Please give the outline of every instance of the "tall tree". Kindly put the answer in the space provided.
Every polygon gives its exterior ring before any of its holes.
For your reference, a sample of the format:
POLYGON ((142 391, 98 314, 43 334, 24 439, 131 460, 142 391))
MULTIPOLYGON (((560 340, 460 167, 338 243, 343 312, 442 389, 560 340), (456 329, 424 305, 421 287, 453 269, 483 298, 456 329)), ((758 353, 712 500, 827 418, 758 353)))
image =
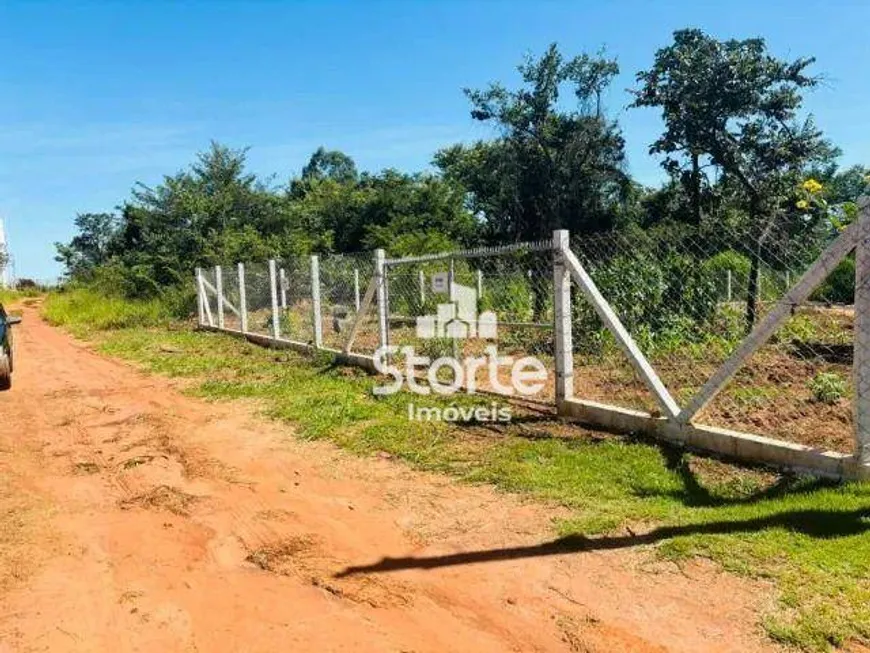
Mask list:
POLYGON ((301 176, 302 180, 321 179, 331 179, 340 183, 354 182, 359 178, 355 163, 351 157, 338 150, 327 150, 321 146, 313 153, 308 162, 303 168, 301 176))
POLYGON ((814 163, 831 158, 832 149, 810 118, 798 119, 803 90, 816 86, 818 80, 805 72, 815 59, 810 58, 782 61, 769 54, 764 40, 759 38, 720 41, 697 29, 684 29, 674 33, 674 43, 657 51, 652 69, 637 74, 639 85, 633 107, 660 107, 666 130, 650 147, 651 154, 665 154, 664 167, 672 171, 688 168, 693 194, 700 190, 700 161, 704 159, 720 170, 726 184, 731 183, 738 191, 752 226, 752 268, 748 285, 746 322, 748 330, 755 324, 763 236, 775 218, 783 213, 783 206, 792 196, 802 174, 814 163))
MULTIPOLYGON (((106 263, 110 259, 112 243, 117 234, 118 222, 116 215, 106 213, 85 213, 76 215, 75 226, 78 232, 69 243, 55 243, 57 254, 55 260, 63 264, 69 276, 81 276, 87 274, 97 267, 106 263)), ((2 263, 2 252, 0 252, 0 263, 2 263)))
POLYGON ((523 83, 518 90, 510 90, 497 83, 484 90, 464 90, 472 105, 471 115, 474 119, 495 125, 500 135, 495 140, 466 146, 454 146, 436 153, 435 162, 448 178, 460 181, 469 190, 471 210, 482 216, 492 241, 515 241, 548 238, 554 228, 568 228, 581 233, 605 229, 614 223, 620 199, 629 182, 624 170, 624 142, 616 123, 606 118, 602 108, 602 96, 619 69, 616 62, 599 55, 582 55, 566 60, 553 43, 539 59, 528 58, 519 68, 523 83), (574 109, 565 109, 559 100, 566 89, 574 94, 574 109))

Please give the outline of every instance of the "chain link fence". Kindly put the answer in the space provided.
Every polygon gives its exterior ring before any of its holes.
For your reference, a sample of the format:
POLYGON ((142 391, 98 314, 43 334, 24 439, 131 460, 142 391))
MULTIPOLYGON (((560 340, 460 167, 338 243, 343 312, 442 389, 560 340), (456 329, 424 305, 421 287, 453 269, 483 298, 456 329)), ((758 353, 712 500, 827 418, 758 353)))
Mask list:
MULTIPOLYGON (((324 345, 334 349, 342 349, 355 322, 374 274, 374 260, 371 254, 360 253, 344 255, 330 255, 319 258, 319 271, 322 333, 324 345)), ((371 355, 375 352, 379 343, 376 311, 370 306, 362 315, 355 340, 355 351, 371 355)))
MULTIPOLYGON (((444 357, 462 361, 485 358, 492 346, 503 360, 494 377, 486 365, 480 365, 473 378, 461 378, 463 386, 498 394, 509 393, 511 363, 531 356, 540 360, 547 369, 552 369, 554 352, 552 244, 546 240, 499 248, 463 251, 446 254, 387 260, 386 268, 388 344, 400 348, 395 360, 404 362, 403 348, 411 347, 414 353, 434 360, 444 357)), ((553 375, 548 375, 549 381, 540 392, 525 398, 552 403, 554 399, 553 375)))
MULTIPOLYGON (((836 231, 797 235, 773 228, 760 235, 719 224, 714 228, 692 227, 641 229, 573 238, 572 249, 680 406, 692 398, 776 303, 781 300, 836 236, 836 231)), ((848 452, 852 445, 851 368, 854 308, 833 303, 838 290, 825 282, 807 300, 790 305, 790 316, 768 341, 744 363, 723 390, 698 414, 698 421, 731 429, 744 430, 813 446, 848 452)), ((586 301, 578 297, 573 306, 575 361, 575 394, 656 413, 659 406, 586 301)), ((843 265, 849 270, 851 258, 843 265)))
MULTIPOLYGON (((408 356, 482 362, 476 367, 443 366, 435 372, 439 382, 464 374, 460 385, 477 392, 511 394, 511 363, 535 358, 547 373, 543 389, 531 399, 557 405, 559 412, 685 439, 686 427, 727 429, 710 436, 751 440, 757 435, 806 446, 754 457, 768 462, 821 451, 864 452, 870 463, 870 372, 863 374, 864 358, 870 354, 870 325, 864 309, 856 311, 856 278, 869 279, 870 228, 862 212, 862 220, 840 231, 821 225, 801 224, 756 230, 730 225, 664 225, 568 238, 567 232, 555 232, 554 240, 394 259, 371 253, 288 258, 198 272, 201 324, 351 356, 351 361, 373 368, 381 344, 390 346, 389 362, 425 378, 433 368, 408 356), (487 357, 501 358, 494 375, 487 357), (631 409, 630 420, 619 409, 631 409)), ((842 459, 834 458, 833 469, 842 471, 842 459)), ((730 452, 730 444, 711 448, 730 452)))

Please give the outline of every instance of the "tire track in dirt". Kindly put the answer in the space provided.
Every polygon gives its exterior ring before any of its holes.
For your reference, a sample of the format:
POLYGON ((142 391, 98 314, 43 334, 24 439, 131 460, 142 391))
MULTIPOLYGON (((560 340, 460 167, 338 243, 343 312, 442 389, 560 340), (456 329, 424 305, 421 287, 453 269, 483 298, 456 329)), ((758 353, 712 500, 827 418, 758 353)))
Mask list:
POLYGON ((325 444, 295 442, 285 427, 260 421, 243 404, 211 404, 181 396, 169 383, 103 357, 40 321, 30 308, 18 336, 15 388, 0 396, 0 416, 17 445, 0 451, 0 463, 28 472, 28 484, 56 509, 48 527, 61 544, 55 549, 33 542, 45 559, 40 571, 0 598, 0 641, 12 650, 214 651, 333 650, 388 651, 773 651, 756 626, 757 612, 770 599, 765 587, 733 578, 699 562, 679 571, 666 564, 651 564, 643 551, 599 551, 505 558, 497 562, 439 566, 450 555, 544 544, 553 538, 549 525, 553 509, 479 487, 464 487, 436 475, 414 472, 389 460, 352 458, 325 444), (341 574, 346 569, 410 556, 411 568, 385 573, 341 574))

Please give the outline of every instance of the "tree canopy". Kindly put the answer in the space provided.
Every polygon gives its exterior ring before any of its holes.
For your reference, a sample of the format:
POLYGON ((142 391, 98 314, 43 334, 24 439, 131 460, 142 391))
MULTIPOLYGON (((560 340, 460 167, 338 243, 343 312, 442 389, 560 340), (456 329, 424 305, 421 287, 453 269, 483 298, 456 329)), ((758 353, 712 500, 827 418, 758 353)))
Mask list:
POLYGON ((471 209, 481 217, 489 240, 512 241, 547 238, 554 228, 567 228, 579 232, 603 230, 614 225, 629 178, 625 170, 624 140, 616 122, 607 118, 603 110, 602 96, 619 70, 616 61, 603 56, 582 54, 566 60, 553 43, 539 59, 528 57, 519 68, 523 85, 512 91, 497 82, 482 90, 464 90, 470 101, 472 119, 495 125, 498 136, 493 140, 449 147, 436 153, 435 163, 447 178, 458 182, 468 189, 471 209), (559 100, 568 90, 574 97, 574 108, 564 108, 559 100))
MULTIPOLYGON (((260 179, 247 168, 247 152, 213 143, 188 166, 154 185, 136 184, 114 213, 83 213, 74 218, 78 234, 68 243, 57 243, 57 256, 71 278, 86 278, 101 270, 112 270, 113 285, 126 294, 144 296, 186 281, 195 267, 314 253, 341 253, 384 248, 392 255, 425 253, 458 247, 550 238, 553 229, 565 228, 579 234, 674 225, 740 225, 749 236, 736 246, 752 263, 755 276, 762 261, 759 243, 772 223, 791 236, 813 239, 855 217, 855 201, 868 187, 867 167, 837 168, 837 152, 803 110, 803 95, 818 83, 809 71, 814 59, 777 60, 761 38, 720 41, 697 29, 675 31, 672 43, 655 52, 650 69, 638 72, 632 107, 660 109, 664 130, 650 145, 650 154, 660 158, 666 178, 659 188, 646 188, 629 176, 622 130, 606 108, 607 93, 620 69, 615 59, 602 52, 565 56, 554 43, 538 57, 528 56, 518 68, 521 80, 514 88, 495 82, 482 89, 465 89, 471 119, 493 127, 492 138, 444 146, 434 154, 434 171, 360 170, 351 156, 337 149, 317 147, 299 173, 283 183, 260 179)), ((755 291, 750 279, 748 324, 754 320, 755 291)))

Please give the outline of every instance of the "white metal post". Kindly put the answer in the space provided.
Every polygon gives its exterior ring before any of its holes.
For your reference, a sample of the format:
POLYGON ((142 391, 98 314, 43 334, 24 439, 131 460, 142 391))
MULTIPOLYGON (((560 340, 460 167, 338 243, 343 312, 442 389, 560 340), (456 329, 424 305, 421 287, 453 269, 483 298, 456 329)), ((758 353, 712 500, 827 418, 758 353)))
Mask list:
POLYGON ((239 302, 239 307, 241 330, 243 333, 247 333, 248 329, 248 320, 246 294, 245 267, 243 263, 239 262, 237 266, 238 272, 239 302))
POLYGON ((270 285, 272 312, 272 336, 276 339, 280 338, 280 322, 278 298, 278 285, 276 261, 270 258, 269 263, 270 285))
POLYGON ((569 230, 554 230, 553 235, 553 273, 554 277, 555 359, 556 380, 555 389, 557 405, 564 400, 573 398, 573 373, 572 312, 571 295, 571 279, 570 272, 565 262, 564 252, 570 247, 569 230))
POLYGON ((280 270, 279 282, 280 280, 280 305, 282 310, 287 310, 287 289, 288 287, 286 270, 282 268, 280 270))
POLYGON ((204 304, 205 300, 204 289, 202 282, 202 269, 197 266, 195 273, 195 280, 197 293, 198 313, 198 322, 200 326, 205 326, 205 309, 204 304))
POLYGON ((385 347, 388 345, 388 313, 386 287, 386 279, 385 252, 382 248, 375 250, 375 272, 376 292, 379 332, 379 347, 385 347))
POLYGON ((360 278, 359 271, 356 267, 354 270, 354 289, 355 311, 359 313, 360 307, 360 278))
POLYGON ((311 270, 312 315, 313 321, 314 346, 318 349, 322 347, 322 324, 319 267, 319 259, 317 255, 312 255, 310 260, 311 270))
POLYGON ((217 297, 218 319, 218 325, 222 330, 225 326, 223 290, 222 269, 219 265, 215 267, 215 284, 217 297))
POLYGON ((854 332, 853 373, 855 392, 854 406, 855 456, 861 465, 870 465, 870 198, 861 198, 861 211, 858 218, 858 231, 855 255, 855 265, 856 275, 854 309, 855 315, 854 332))

